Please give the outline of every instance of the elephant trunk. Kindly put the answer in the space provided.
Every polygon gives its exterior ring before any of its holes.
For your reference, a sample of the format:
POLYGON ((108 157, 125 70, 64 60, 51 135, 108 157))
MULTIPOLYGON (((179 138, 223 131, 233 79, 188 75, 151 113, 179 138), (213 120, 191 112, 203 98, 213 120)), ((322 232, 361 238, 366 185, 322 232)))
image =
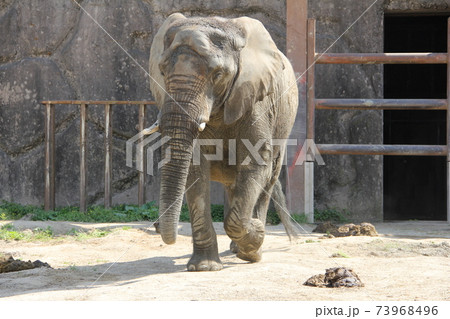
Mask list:
POLYGON ((162 114, 160 126, 163 138, 169 136, 168 142, 164 144, 162 149, 164 158, 170 158, 170 160, 164 164, 161 170, 161 179, 159 209, 160 219, 160 230, 163 241, 167 244, 174 244, 176 240, 178 223, 179 218, 187 181, 193 150, 193 142, 198 134, 198 125, 194 118, 183 112, 180 108, 186 109, 191 111, 193 108, 192 104, 175 102, 171 101, 164 105, 165 112, 162 114))

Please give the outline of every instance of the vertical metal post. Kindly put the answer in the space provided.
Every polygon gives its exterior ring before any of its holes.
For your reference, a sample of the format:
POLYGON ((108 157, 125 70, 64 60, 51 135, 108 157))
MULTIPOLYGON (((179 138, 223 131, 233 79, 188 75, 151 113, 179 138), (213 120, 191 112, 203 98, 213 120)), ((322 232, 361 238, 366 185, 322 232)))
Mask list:
MULTIPOLYGON (((314 143, 315 135, 315 60, 315 39, 316 35, 315 26, 315 19, 308 19, 307 28, 307 107, 307 128, 306 137, 308 141, 310 140, 314 143)), ((310 159, 306 155, 306 160, 304 164, 305 172, 305 214, 309 223, 314 223, 314 158, 310 159)))
POLYGON ((54 105, 49 103, 45 104, 46 109, 45 128, 45 202, 44 206, 45 210, 55 210, 55 136, 54 105))
POLYGON ((112 120, 112 108, 111 104, 106 104, 105 107, 105 155, 104 178, 104 204, 105 208, 111 208, 112 198, 111 186, 112 180, 112 120))
POLYGON ((86 178, 87 174, 86 159, 86 128, 87 108, 87 104, 80 104, 80 212, 86 212, 86 178))
POLYGON ((305 176, 304 165, 296 165, 300 151, 306 138, 306 80, 307 58, 307 24, 308 0, 286 0, 286 54, 293 67, 298 87, 298 92, 299 104, 294 125, 289 138, 297 141, 297 147, 287 146, 286 153, 288 164, 286 168, 286 196, 289 209, 292 214, 301 214, 305 212, 305 187, 304 189, 305 176))
MULTIPOLYGON (((136 159, 139 163, 137 166, 142 168, 142 172, 140 169, 138 172, 139 176, 138 183, 138 203, 140 206, 144 204, 146 200, 145 192, 146 172, 146 165, 145 160, 146 156, 144 154, 144 147, 143 143, 140 143, 144 140, 143 136, 139 141, 140 148, 141 146, 140 152, 136 153, 142 155, 136 159)), ((145 127, 145 104, 139 104, 138 127, 140 133, 145 127)))
POLYGON ((448 19, 447 36, 447 222, 450 223, 450 18, 448 19))

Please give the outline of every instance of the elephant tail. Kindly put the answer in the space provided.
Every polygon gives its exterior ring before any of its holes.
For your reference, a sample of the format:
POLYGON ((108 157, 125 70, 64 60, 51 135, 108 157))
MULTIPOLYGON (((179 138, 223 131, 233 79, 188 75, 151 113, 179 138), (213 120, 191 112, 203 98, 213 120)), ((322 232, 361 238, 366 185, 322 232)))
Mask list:
POLYGON ((278 178, 274 185, 272 195, 275 208, 276 211, 285 229, 290 241, 298 237, 298 231, 294 224, 286 204, 286 199, 282 189, 282 186, 278 178))

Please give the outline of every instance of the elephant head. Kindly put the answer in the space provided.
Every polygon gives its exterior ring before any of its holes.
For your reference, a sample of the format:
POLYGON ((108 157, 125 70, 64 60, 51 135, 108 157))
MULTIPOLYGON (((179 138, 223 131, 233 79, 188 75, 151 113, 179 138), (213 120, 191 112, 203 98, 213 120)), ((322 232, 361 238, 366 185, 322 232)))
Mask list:
POLYGON ((275 84, 273 80, 283 65, 283 60, 268 32, 259 21, 245 17, 234 19, 212 18, 187 18, 180 13, 170 15, 160 28, 153 41, 150 53, 151 90, 160 109, 159 128, 163 137, 170 137, 169 142, 165 143, 161 152, 164 152, 170 147, 170 160, 161 168, 160 205, 160 230, 164 243, 173 244, 176 240, 178 220, 186 185, 193 149, 193 142, 201 133, 212 117, 219 118, 222 127, 232 126, 247 114, 252 112, 253 105, 272 92, 275 84))

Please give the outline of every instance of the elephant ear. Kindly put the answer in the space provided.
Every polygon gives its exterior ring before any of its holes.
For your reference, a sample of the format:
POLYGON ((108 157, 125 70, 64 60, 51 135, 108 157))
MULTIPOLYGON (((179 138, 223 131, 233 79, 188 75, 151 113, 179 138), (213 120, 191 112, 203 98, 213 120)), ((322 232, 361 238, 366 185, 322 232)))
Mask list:
POLYGON ((277 77, 284 68, 282 57, 280 53, 268 32, 260 21, 246 17, 243 17, 230 20, 245 32, 245 44, 240 51, 239 64, 239 73, 232 88, 228 98, 224 105, 224 120, 225 124, 230 124, 236 121, 248 111, 249 111, 256 102, 261 101, 268 95, 274 92, 277 77))
POLYGON ((166 92, 165 84, 163 75, 162 75, 159 67, 164 51, 164 42, 165 36, 170 27, 177 21, 182 19, 186 19, 186 17, 179 13, 174 13, 167 18, 159 29, 154 38, 151 46, 149 62, 149 67, 151 79, 150 80, 150 89, 156 101, 158 108, 161 108, 166 92))

